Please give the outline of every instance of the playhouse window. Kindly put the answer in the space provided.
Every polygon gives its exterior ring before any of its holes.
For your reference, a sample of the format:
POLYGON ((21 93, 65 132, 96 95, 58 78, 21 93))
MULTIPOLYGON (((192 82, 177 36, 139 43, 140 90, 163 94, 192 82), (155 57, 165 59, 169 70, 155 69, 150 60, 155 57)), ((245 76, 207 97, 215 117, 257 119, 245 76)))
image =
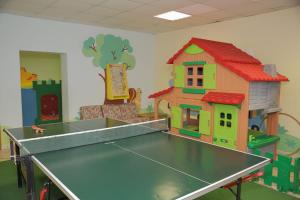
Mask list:
POLYGON ((203 80, 201 79, 197 79, 197 86, 202 86, 203 84, 203 80))
POLYGON ((188 86, 193 86, 193 80, 194 79, 190 78, 188 80, 188 86))
POLYGON ((189 130, 193 131, 197 131, 198 133, 199 127, 199 112, 198 110, 194 110, 189 108, 185 108, 187 109, 183 109, 183 128, 189 130))
POLYGON ((220 126, 224 126, 225 124, 224 120, 220 120, 220 126))
POLYGON ((220 114, 220 118, 225 118, 225 113, 221 112, 220 114))
POLYGON ((197 75, 203 75, 203 68, 202 67, 198 67, 197 70, 197 75))
POLYGON ((231 120, 232 118, 232 114, 230 113, 227 114, 227 119, 231 120))
POLYGON ((230 128, 231 126, 231 122, 229 121, 227 121, 226 126, 230 128))
POLYGON ((231 128, 232 126, 232 117, 233 119, 232 113, 229 113, 221 112, 219 116, 220 117, 219 121, 219 125, 222 127, 224 127, 231 128))
POLYGON ((189 87, 198 88, 203 86, 203 66, 189 66, 187 67, 186 68, 186 86, 189 87))

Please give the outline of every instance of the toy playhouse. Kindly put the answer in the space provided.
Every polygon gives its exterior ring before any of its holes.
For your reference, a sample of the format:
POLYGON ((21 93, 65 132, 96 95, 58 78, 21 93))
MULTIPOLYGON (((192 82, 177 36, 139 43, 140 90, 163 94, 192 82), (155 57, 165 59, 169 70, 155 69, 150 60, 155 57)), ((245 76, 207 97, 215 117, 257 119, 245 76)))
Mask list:
POLYGON ((276 152, 276 143, 280 138, 276 136, 278 127, 278 115, 280 111, 279 101, 280 91, 280 85, 282 81, 288 81, 288 78, 278 73, 275 65, 264 65, 257 59, 236 47, 232 44, 196 38, 192 38, 189 42, 182 47, 179 51, 168 60, 167 64, 173 64, 173 86, 167 89, 160 91, 149 96, 155 100, 154 107, 155 116, 157 117, 159 104, 162 100, 168 101, 171 114, 171 133, 177 134, 234 149, 245 151, 255 149, 270 150, 276 152))

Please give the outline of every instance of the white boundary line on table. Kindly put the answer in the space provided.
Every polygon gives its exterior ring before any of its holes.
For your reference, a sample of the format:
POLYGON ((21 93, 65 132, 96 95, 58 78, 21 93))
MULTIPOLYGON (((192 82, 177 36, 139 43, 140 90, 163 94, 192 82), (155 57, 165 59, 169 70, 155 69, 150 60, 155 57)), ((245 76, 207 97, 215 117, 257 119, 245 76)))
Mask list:
POLYGON ((121 146, 117 144, 112 142, 113 143, 108 143, 130 153, 134 154, 147 160, 149 160, 163 166, 171 169, 184 175, 192 178, 205 183, 207 184, 211 184, 211 183, 207 181, 194 176, 187 173, 183 171, 177 169, 173 167, 158 161, 150 158, 148 157, 131 150, 127 148, 121 146))
POLYGON ((221 146, 211 143, 210 143, 203 141, 197 140, 193 138, 177 134, 174 134, 169 131, 161 131, 161 132, 172 135, 178 137, 183 138, 197 142, 202 143, 209 145, 210 145, 223 149, 225 149, 241 153, 248 155, 250 155, 258 157, 265 159, 269 159, 271 161, 272 159, 267 158, 263 156, 258 155, 246 152, 234 149, 229 149, 231 148, 221 146))
MULTIPOLYGON (((89 130, 84 131, 72 132, 64 134, 48 136, 34 138, 26 139, 22 139, 17 141, 20 143, 30 141, 40 140, 52 138, 62 137, 66 136, 75 135, 86 133, 91 133, 100 131, 105 130, 115 129, 120 128, 128 127, 138 125, 149 124, 153 122, 165 121, 164 120, 166 119, 157 119, 159 120, 154 120, 142 122, 132 124, 128 124, 117 126, 105 128, 89 130)), ((152 127, 147 127, 150 128, 152 127)), ((13 138, 15 139, 14 136, 13 138)), ((159 131, 158 129, 157 131, 159 131)))

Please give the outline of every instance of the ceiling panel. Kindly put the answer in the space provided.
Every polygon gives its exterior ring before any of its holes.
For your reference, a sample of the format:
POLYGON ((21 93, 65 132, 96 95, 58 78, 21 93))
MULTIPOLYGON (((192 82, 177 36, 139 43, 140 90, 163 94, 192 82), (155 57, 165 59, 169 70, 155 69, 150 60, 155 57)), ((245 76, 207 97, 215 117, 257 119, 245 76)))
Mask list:
POLYGON ((91 24, 97 26, 104 26, 114 28, 153 33, 159 33, 211 23, 228 20, 241 17, 255 15, 274 11, 300 5, 300 0, 0 0, 0 11, 19 15, 73 22, 84 24, 91 24), (172 22, 152 17, 171 10, 181 11, 188 14, 192 14, 192 17, 172 22))
POLYGON ((107 8, 104 7, 99 5, 100 6, 93 6, 81 13, 83 13, 92 15, 103 16, 111 16, 119 14, 120 12, 119 10, 107 8))
POLYGON ((58 0, 0 0, 0 7, 1 5, 10 7, 15 6, 21 6, 26 4, 27 5, 33 6, 44 7, 50 5, 54 2, 58 0))
POLYGON ((170 10, 176 9, 188 6, 195 4, 196 3, 190 0, 160 0, 156 1, 148 4, 153 6, 156 7, 166 9, 169 11, 170 10))
POLYGON ((86 22, 89 23, 97 22, 106 18, 107 18, 106 16, 102 16, 96 15, 85 13, 80 13, 80 14, 72 16, 70 16, 67 18, 73 22, 80 21, 82 23, 86 22))
POLYGON ((123 1, 117 0, 110 0, 103 2, 101 5, 104 7, 110 8, 122 11, 123 11, 129 10, 140 6, 143 4, 127 0, 121 0, 123 1))
POLYGON ((194 4, 192 5, 181 8, 180 8, 175 11, 179 11, 187 14, 194 15, 198 15, 208 13, 210 12, 220 10, 218 9, 217 8, 202 4, 194 4))
POLYGON ((74 12, 82 12, 92 7, 91 5, 86 3, 82 1, 66 0, 59 0, 55 2, 49 6, 54 9, 62 9, 66 11, 67 12, 71 11, 74 12))
POLYGON ((151 16, 151 18, 156 15, 161 14, 161 13, 169 11, 169 9, 158 7, 154 7, 153 5, 149 5, 147 4, 131 10, 129 11, 136 14, 139 19, 141 16, 146 17, 146 16, 150 18, 151 16))
POLYGON ((289 7, 294 6, 300 5, 300 0, 260 0, 259 3, 264 6, 274 9, 284 9, 289 7))
POLYGON ((232 7, 233 6, 245 5, 251 2, 251 0, 206 0, 208 1, 204 1, 203 4, 217 8, 221 10, 223 9, 227 9, 232 7))
POLYGON ((57 19, 61 18, 63 21, 67 18, 71 18, 73 16, 77 14, 77 12, 73 10, 66 10, 62 8, 48 7, 50 8, 47 8, 41 12, 37 14, 37 16, 45 18, 53 19, 57 19))

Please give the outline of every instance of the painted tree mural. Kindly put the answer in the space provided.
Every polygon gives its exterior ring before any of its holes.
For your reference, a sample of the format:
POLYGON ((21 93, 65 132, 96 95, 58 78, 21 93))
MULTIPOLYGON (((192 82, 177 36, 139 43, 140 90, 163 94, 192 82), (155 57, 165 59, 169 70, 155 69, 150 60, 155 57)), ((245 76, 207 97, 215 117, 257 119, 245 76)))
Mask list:
POLYGON ((123 100, 107 100, 106 81, 106 77, 105 72, 106 68, 107 64, 125 64, 127 70, 132 70, 135 66, 135 58, 132 53, 133 49, 130 44, 129 40, 109 34, 106 35, 100 34, 95 37, 91 37, 84 41, 82 51, 85 56, 93 58, 92 63, 97 67, 101 68, 104 72, 98 72, 99 75, 103 80, 105 84, 105 99, 104 104, 113 103, 123 103, 123 100))

